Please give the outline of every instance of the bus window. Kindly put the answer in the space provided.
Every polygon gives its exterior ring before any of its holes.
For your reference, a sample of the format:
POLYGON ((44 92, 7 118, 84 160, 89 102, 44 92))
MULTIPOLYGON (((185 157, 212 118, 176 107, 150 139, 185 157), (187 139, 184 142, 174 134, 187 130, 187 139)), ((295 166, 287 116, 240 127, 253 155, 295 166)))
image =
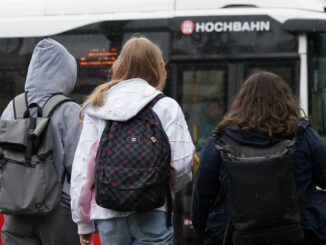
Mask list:
POLYGON ((256 70, 265 70, 277 74, 283 78, 288 84, 296 95, 300 94, 299 93, 299 61, 294 59, 295 60, 282 60, 270 61, 262 60, 264 61, 247 62, 243 65, 245 65, 244 72, 244 77, 248 77, 250 74, 256 70))
POLYGON ((29 64, 32 53, 35 45, 39 39, 37 38, 6 38, 4 39, 0 39, 0 82, 1 86, 0 95, 0 112, 1 114, 11 99, 16 95, 24 91, 24 87, 27 69, 29 64))
POLYGON ((71 96, 76 102, 82 103, 86 95, 92 92, 95 87, 107 80, 109 68, 117 57, 118 47, 112 45, 111 40, 101 33, 81 34, 77 32, 72 32, 52 37, 65 46, 76 59, 78 71, 77 74, 77 83, 71 96))
POLYGON ((210 133, 214 129, 224 113, 226 109, 227 81, 227 73, 226 66, 222 64, 211 62, 200 62, 196 63, 189 63, 180 65, 178 71, 178 81, 181 85, 179 92, 180 93, 178 97, 182 100, 181 104, 185 114, 189 129, 192 135, 193 140, 198 151, 200 151, 210 133))
POLYGON ((265 59, 258 61, 247 60, 245 61, 225 61, 223 62, 213 61, 183 62, 177 63, 177 74, 178 98, 184 111, 188 126, 197 151, 201 150, 205 141, 221 119, 232 101, 232 98, 239 89, 246 77, 256 70, 264 70, 276 73, 285 79, 297 95, 299 86, 299 74, 298 70, 299 64, 297 59, 287 60, 269 60, 265 59))
MULTIPOLYGON (((146 32, 137 33, 138 36, 145 36, 161 47, 165 61, 168 62, 169 58, 168 56, 170 47, 170 33, 147 27, 150 23, 140 20, 137 21, 117 21, 96 23, 75 29, 52 37, 66 47, 76 59, 78 68, 77 78, 77 82, 74 90, 70 96, 77 102, 82 103, 86 95, 90 94, 94 88, 108 79, 110 68, 111 66, 118 56, 121 48, 125 41, 136 34, 134 29, 138 30, 140 27, 145 28, 146 32)), ((162 21, 153 21, 152 25, 158 22, 157 26, 162 21)))
MULTIPOLYGON (((181 62, 176 64, 177 68, 176 85, 177 83, 177 98, 184 112, 188 126, 198 153, 203 146, 207 138, 220 120, 226 109, 227 103, 226 99, 227 95, 227 66, 223 64, 215 62, 181 62)), ((195 232, 193 229, 190 218, 190 213, 192 190, 192 184, 190 183, 182 190, 176 194, 174 209, 174 213, 178 214, 174 217, 175 239, 175 244, 199 244, 195 237, 195 232)))
POLYGON ((312 125, 325 139, 326 135, 326 34, 315 34, 310 34, 308 43, 309 61, 308 60, 309 70, 308 78, 309 84, 309 113, 312 119, 312 125))

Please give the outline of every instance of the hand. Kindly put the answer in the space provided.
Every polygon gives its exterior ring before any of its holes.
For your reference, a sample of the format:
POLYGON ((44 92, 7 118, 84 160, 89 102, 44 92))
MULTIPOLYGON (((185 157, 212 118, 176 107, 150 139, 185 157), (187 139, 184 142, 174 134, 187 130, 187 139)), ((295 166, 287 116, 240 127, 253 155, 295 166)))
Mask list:
POLYGON ((93 233, 89 233, 91 234, 82 234, 78 235, 80 236, 80 244, 83 245, 91 245, 92 243, 92 241, 93 233))

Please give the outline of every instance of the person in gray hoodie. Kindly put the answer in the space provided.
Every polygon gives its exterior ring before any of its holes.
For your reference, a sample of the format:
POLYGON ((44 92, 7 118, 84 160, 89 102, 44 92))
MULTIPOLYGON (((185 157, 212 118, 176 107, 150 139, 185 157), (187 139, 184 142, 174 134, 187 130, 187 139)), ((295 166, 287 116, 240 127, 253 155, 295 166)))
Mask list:
MULTIPOLYGON (((72 164, 81 129, 81 125, 78 117, 80 109, 79 105, 71 100, 60 105, 53 113, 51 117, 51 123, 53 130, 53 154, 55 167, 59 177, 65 175, 61 201, 57 208, 49 214, 44 216, 22 216, 6 215, 2 232, 2 240, 4 245, 33 245, 37 244, 48 245, 70 245, 79 244, 79 237, 77 231, 77 227, 72 220, 70 208, 70 176, 72 164)), ((47 38, 40 41, 36 46, 33 53, 28 70, 25 86, 25 91, 27 95, 28 104, 35 103, 42 107, 49 98, 55 94, 69 94, 75 86, 77 74, 77 67, 75 59, 61 44, 51 39, 47 38)), ((13 102, 11 101, 6 108, 1 116, 1 120, 14 120, 13 102)))

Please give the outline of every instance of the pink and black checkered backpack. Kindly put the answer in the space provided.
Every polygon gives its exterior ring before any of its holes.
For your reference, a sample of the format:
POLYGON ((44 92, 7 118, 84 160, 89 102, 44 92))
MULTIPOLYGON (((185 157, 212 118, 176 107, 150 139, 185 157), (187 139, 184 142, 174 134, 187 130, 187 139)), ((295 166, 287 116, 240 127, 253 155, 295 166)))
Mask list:
POLYGON ((96 201, 98 205, 112 210, 123 211, 136 211, 140 212, 147 211, 163 206, 166 200, 168 201, 168 210, 171 214, 171 195, 169 187, 171 148, 166 134, 158 117, 152 109, 155 103, 165 95, 160 94, 151 101, 136 115, 127 121, 108 121, 101 137, 99 146, 96 157, 95 178, 96 201))

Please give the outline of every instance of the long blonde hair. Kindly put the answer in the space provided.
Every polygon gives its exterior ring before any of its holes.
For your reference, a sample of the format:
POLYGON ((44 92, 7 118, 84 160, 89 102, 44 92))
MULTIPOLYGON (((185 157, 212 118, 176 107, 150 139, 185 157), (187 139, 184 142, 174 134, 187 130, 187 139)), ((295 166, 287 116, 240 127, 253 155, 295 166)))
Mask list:
POLYGON ((124 80, 135 78, 140 78, 148 82, 152 86, 161 91, 164 89, 166 80, 166 71, 161 49, 155 44, 145 37, 133 37, 126 42, 123 47, 119 56, 112 66, 110 72, 111 79, 107 82, 97 87, 87 98, 83 105, 81 113, 81 120, 82 118, 82 110, 88 105, 95 107, 99 107, 103 105, 104 101, 104 93, 113 86, 124 80))

